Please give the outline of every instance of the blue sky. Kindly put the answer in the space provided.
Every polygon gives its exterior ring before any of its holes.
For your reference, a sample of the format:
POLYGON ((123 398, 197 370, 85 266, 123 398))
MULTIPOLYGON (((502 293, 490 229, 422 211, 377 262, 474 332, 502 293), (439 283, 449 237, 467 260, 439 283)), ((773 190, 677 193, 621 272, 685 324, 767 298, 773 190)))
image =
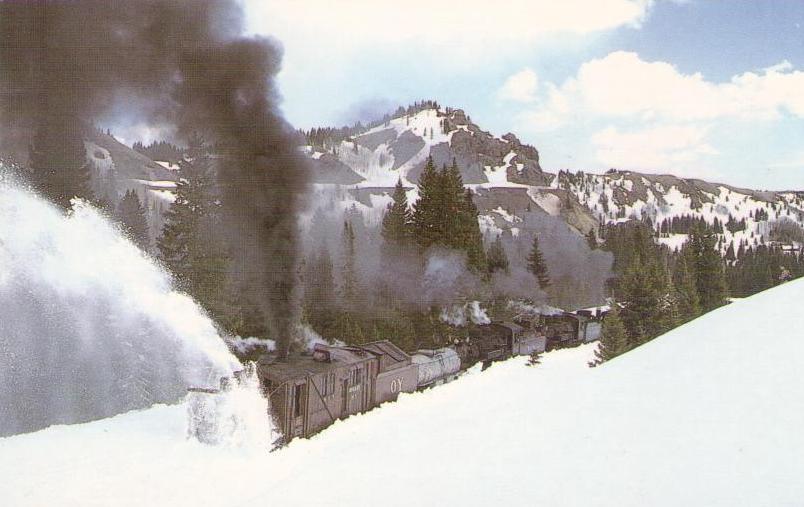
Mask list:
POLYGON ((407 1, 246 0, 249 31, 278 38, 286 50, 279 83, 286 117, 296 126, 341 125, 426 97, 467 111, 479 125, 498 135, 510 131, 539 148, 545 170, 566 168, 599 171, 612 167, 704 178, 755 188, 804 189, 804 2, 797 0, 512 0, 493 2, 477 0, 407 1))

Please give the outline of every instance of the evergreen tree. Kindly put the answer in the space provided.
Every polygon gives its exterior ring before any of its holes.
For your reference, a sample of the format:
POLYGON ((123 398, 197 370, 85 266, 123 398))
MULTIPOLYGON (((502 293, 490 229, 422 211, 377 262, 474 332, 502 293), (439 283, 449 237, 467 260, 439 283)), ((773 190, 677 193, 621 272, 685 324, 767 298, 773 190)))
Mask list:
POLYGON ((35 189, 63 209, 69 208, 71 199, 75 197, 91 200, 93 196, 90 189, 90 174, 80 121, 75 117, 57 114, 52 114, 42 119, 36 130, 29 152, 30 166, 32 170, 31 181, 35 189))
POLYGON ((682 249, 682 255, 686 256, 689 265, 695 276, 696 286, 700 301, 701 311, 707 312, 725 304, 727 296, 727 288, 723 266, 723 262, 715 246, 716 240, 713 234, 709 234, 702 228, 698 226, 693 226, 690 231, 689 239, 682 249))
POLYGON ((475 272, 483 272, 486 268, 485 252, 478 222, 478 211, 473 201, 473 195, 469 189, 464 189, 461 175, 455 159, 449 168, 444 167, 441 171, 437 171, 430 156, 419 179, 419 200, 415 203, 412 218, 413 235, 416 242, 423 250, 435 246, 464 251, 467 256, 467 266, 475 272))
POLYGON ((590 249, 593 250, 597 249, 598 245, 597 240, 595 233, 594 228, 593 228, 585 235, 587 243, 590 249))
POLYGON ((409 209, 405 190, 400 179, 397 183, 392 197, 394 202, 388 204, 382 223, 382 233, 384 250, 385 256, 398 254, 405 250, 411 237, 411 233, 412 215, 409 209))
POLYGON ((629 350, 629 340, 623 322, 620 317, 619 311, 616 304, 612 304, 611 310, 606 316, 603 322, 600 341, 595 352, 595 359, 588 366, 596 366, 614 358, 629 350))
POLYGON ((141 203, 138 196, 134 190, 128 190, 118 205, 117 215, 125 230, 133 241, 142 249, 147 250, 150 248, 150 240, 146 212, 141 203))
POLYGON ((539 245, 538 236, 534 236, 530 253, 527 259, 527 269, 536 277, 540 289, 545 290, 549 287, 551 283, 549 277, 547 267, 542 255, 539 245))
POLYGON ((652 339, 675 326, 677 312, 673 295, 673 288, 666 270, 660 259, 647 255, 635 256, 633 263, 617 281, 616 296, 622 306, 620 316, 629 338, 629 348, 635 347, 652 339))
POLYGON ((444 235, 443 224, 444 219, 441 192, 442 188, 441 177, 434 164, 432 157, 428 157, 425 167, 419 178, 418 185, 419 198, 414 205, 414 210, 412 216, 414 239, 419 246, 426 249, 442 240, 444 235))
POLYGON ((682 254, 677 261, 673 275, 673 286, 674 286, 679 319, 681 323, 686 322, 695 318, 700 314, 700 303, 694 274, 689 268, 687 258, 682 254))
POLYGON ((181 288, 195 297, 219 322, 224 323, 234 311, 229 305, 231 294, 225 275, 228 264, 224 243, 216 239, 220 220, 220 205, 214 186, 211 164, 202 140, 194 136, 187 156, 179 164, 180 179, 177 184, 175 201, 166 214, 162 233, 157 244, 160 258, 175 276, 181 288))
POLYGON ((487 259, 488 269, 489 273, 493 273, 497 271, 503 271, 507 273, 509 269, 509 262, 502 240, 501 235, 498 235, 488 250, 487 259))
POLYGON ((463 205, 460 211, 461 222, 460 223, 460 228, 456 235, 460 243, 456 247, 467 252, 467 263, 469 268, 475 272, 483 272, 487 270, 487 261, 483 244, 482 234, 479 227, 478 217, 479 213, 473 201, 473 195, 470 189, 465 190, 463 205))
POLYGON ((329 251, 324 247, 307 263, 305 271, 304 307, 307 320, 316 332, 324 336, 329 336, 334 325, 336 296, 332 261, 329 251))
POLYGON ((352 225, 347 221, 345 221, 343 231, 343 246, 340 297, 344 305, 350 307, 356 303, 358 292, 358 282, 355 264, 356 251, 355 246, 355 235, 352 225))

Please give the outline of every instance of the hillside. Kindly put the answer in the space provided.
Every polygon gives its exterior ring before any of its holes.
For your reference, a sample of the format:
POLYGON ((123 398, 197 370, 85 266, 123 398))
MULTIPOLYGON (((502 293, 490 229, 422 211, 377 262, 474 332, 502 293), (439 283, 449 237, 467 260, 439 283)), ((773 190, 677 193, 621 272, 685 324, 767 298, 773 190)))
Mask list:
POLYGON ((317 136, 304 148, 312 163, 317 201, 335 199, 343 210, 354 206, 361 211, 369 224, 379 223, 393 187, 400 180, 409 189, 408 200, 413 203, 417 196, 415 185, 429 155, 438 167, 456 160, 465 184, 476 192, 476 203, 481 214, 480 221, 482 229, 491 236, 508 230, 515 236, 524 226, 524 214, 531 213, 556 218, 578 234, 585 234, 598 225, 593 215, 568 192, 552 185, 556 176, 541 170, 538 149, 522 143, 513 133, 498 138, 480 128, 460 109, 440 108, 434 105, 402 112, 373 127, 339 135, 317 136))
POLYGON ((735 251, 742 245, 746 247, 775 242, 797 252, 804 244, 804 204, 801 192, 777 192, 750 190, 696 179, 684 179, 669 175, 656 175, 625 171, 610 171, 603 175, 561 172, 556 180, 555 187, 571 192, 600 222, 609 223, 632 219, 649 219, 660 234, 658 241, 676 249, 686 240, 686 233, 664 228, 663 222, 670 226, 673 220, 688 217, 702 219, 711 226, 720 225, 720 247, 724 254, 731 244, 735 251))
POLYGON ((484 372, 473 372, 446 386, 402 397, 399 402, 337 424, 319 436, 270 454, 254 448, 207 447, 184 439, 184 406, 161 406, 83 425, 55 427, 36 433, 0 440, 0 497, 5 505, 140 505, 156 501, 178 505, 301 504, 368 504, 410 505, 423 499, 446 506, 496 502, 507 505, 796 505, 804 494, 800 456, 804 453, 804 385, 800 380, 804 347, 793 329, 799 304, 804 295, 804 282, 792 282, 714 311, 594 370, 585 367, 592 346, 549 353, 538 368, 525 367, 523 358, 506 361, 484 372), (344 459, 350 466, 341 472, 344 459), (389 495, 388 484, 397 485, 389 495))
POLYGON ((699 218, 723 230, 720 234, 720 248, 724 254, 731 244, 736 252, 741 243, 745 248, 774 241, 796 251, 804 245, 804 195, 800 192, 771 192, 737 188, 729 185, 671 176, 612 170, 603 175, 567 171, 551 174, 540 167, 538 150, 523 143, 513 134, 496 137, 477 126, 464 111, 425 104, 418 108, 400 109, 397 114, 370 128, 351 130, 331 137, 318 136, 305 148, 313 165, 317 192, 322 196, 333 193, 332 187, 337 187, 344 209, 355 205, 372 224, 378 222, 388 201, 389 189, 400 179, 409 189, 409 202, 416 199, 415 184, 429 154, 439 166, 457 160, 465 184, 476 192, 482 228, 491 235, 510 230, 516 236, 527 212, 556 217, 577 233, 584 234, 604 223, 649 218, 662 234, 658 241, 677 249, 686 239, 686 233, 660 229, 664 220, 699 218))

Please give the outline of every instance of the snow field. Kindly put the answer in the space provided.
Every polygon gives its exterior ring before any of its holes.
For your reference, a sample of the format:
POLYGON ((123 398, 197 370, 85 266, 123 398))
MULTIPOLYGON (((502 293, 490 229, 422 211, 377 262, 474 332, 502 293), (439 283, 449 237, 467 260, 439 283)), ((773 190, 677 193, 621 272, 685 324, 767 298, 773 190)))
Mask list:
POLYGON ((270 455, 253 448, 207 447, 184 439, 183 407, 160 407, 83 425, 51 428, 37 433, 0 440, 0 497, 5 505, 233 505, 248 504, 315 505, 407 505, 424 503, 443 505, 707 505, 799 505, 804 493, 804 463, 804 384, 800 380, 804 349, 799 333, 792 332, 804 292, 804 282, 794 281, 712 312, 596 369, 586 368, 595 344, 546 354, 538 367, 526 367, 524 357, 497 364, 482 373, 473 371, 452 383, 408 396, 366 414, 340 421, 311 440, 299 440, 270 455))

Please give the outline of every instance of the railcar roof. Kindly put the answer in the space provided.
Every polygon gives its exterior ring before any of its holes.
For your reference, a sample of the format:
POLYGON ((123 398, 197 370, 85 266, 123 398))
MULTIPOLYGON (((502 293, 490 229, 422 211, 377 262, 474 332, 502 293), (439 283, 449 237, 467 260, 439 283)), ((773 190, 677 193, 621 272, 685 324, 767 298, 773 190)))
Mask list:
POLYGON ((370 343, 360 346, 361 349, 364 349, 374 353, 387 356, 395 362, 407 362, 411 357, 391 342, 386 340, 379 341, 370 343))
POLYGON ((271 360, 270 356, 263 356, 258 363, 259 375, 283 381, 285 380, 328 372, 343 367, 361 363, 371 358, 368 354, 362 355, 354 351, 340 349, 336 354, 331 354, 331 361, 320 361, 315 359, 310 355, 294 355, 282 360, 271 360))

